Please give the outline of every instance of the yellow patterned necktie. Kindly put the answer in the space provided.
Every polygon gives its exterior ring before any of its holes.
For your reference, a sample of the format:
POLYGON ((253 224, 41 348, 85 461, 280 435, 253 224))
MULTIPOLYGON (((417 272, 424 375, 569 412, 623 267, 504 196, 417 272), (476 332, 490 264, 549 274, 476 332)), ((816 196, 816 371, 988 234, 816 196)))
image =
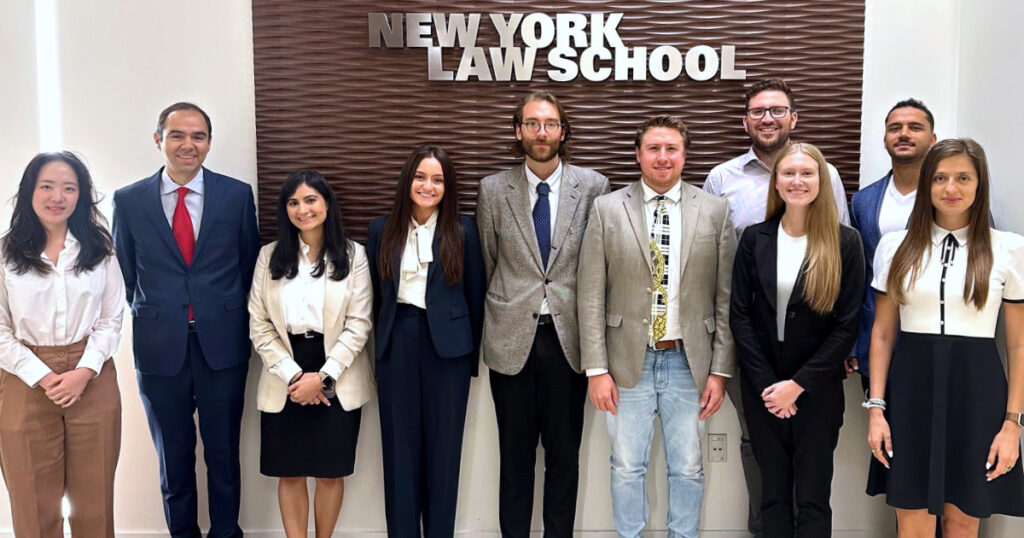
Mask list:
POLYGON ((651 314, 652 322, 650 326, 652 343, 662 340, 667 332, 667 285, 668 281, 667 268, 669 245, 669 225, 664 196, 657 196, 658 205, 654 215, 652 230, 649 240, 652 265, 652 292, 651 314), (662 246, 666 247, 663 253, 662 246))

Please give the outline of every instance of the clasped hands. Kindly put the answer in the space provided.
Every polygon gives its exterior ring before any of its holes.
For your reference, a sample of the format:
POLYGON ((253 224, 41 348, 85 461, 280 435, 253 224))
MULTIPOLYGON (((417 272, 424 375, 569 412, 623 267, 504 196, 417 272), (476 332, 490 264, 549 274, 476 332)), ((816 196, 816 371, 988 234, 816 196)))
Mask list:
POLYGON ((80 400, 88 383, 96 373, 85 367, 80 367, 60 374, 52 372, 47 374, 38 382, 38 386, 43 389, 46 395, 54 404, 64 408, 69 408, 80 400))
POLYGON ((304 406, 324 404, 330 406, 329 400, 323 393, 323 384, 318 373, 314 372, 296 374, 287 388, 288 394, 291 401, 304 406))
POLYGON ((805 390, 793 380, 785 380, 774 383, 763 390, 761 396, 768 411, 778 418, 785 419, 790 418, 798 412, 795 403, 798 398, 805 390))

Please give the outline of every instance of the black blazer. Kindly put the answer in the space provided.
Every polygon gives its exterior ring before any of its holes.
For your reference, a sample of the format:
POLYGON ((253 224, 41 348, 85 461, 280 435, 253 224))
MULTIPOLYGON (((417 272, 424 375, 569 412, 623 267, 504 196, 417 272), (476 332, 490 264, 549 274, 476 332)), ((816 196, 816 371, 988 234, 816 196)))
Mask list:
MULTIPOLYGON (((483 320, 484 299, 486 291, 486 275, 476 225, 472 219, 462 216, 461 223, 464 244, 463 279, 453 284, 447 284, 440 263, 440 234, 435 233, 432 247, 434 260, 428 267, 426 298, 426 313, 431 336, 437 354, 444 358, 470 357, 473 362, 473 376, 478 374, 478 359, 483 320)), ((386 281, 380 278, 379 259, 383 230, 387 217, 380 217, 369 223, 367 248, 374 291, 375 359, 379 361, 387 357, 397 304, 397 296, 400 273, 397 267, 394 276, 386 281)))
POLYGON ((858 316, 863 298, 865 261, 859 233, 852 228, 840 224, 842 272, 840 291, 832 312, 825 315, 817 314, 803 299, 804 275, 798 277, 786 309, 785 346, 779 346, 776 316, 777 239, 780 216, 747 228, 741 237, 733 267, 730 322, 744 382, 749 380, 753 389, 759 394, 767 387, 781 380, 791 379, 810 393, 832 380, 844 378, 843 359, 848 356, 857 336, 858 316))

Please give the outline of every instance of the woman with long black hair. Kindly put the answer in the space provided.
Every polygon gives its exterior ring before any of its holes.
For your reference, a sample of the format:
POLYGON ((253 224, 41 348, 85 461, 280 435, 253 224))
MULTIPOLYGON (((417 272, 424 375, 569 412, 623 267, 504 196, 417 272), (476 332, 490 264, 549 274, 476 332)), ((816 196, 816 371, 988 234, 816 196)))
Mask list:
POLYGON ((449 537, 453 536, 462 441, 470 379, 477 374, 486 277, 476 226, 472 220, 458 215, 458 185, 452 160, 441 148, 424 145, 410 154, 399 177, 393 209, 389 215, 372 221, 369 228, 368 244, 375 299, 376 370, 379 392, 385 486, 385 507, 389 535, 396 537, 449 537))
POLYGON ((292 173, 280 187, 277 240, 261 248, 249 297, 250 337, 264 364, 258 385, 258 407, 261 412, 260 473, 279 478, 278 497, 286 535, 292 538, 307 536, 309 509, 306 478, 315 477, 314 519, 317 538, 330 538, 337 522, 344 493, 344 477, 353 473, 362 406, 374 392, 369 360, 364 349, 371 331, 372 293, 365 249, 346 237, 337 198, 323 176, 313 170, 292 173))
POLYGON ((0 268, 0 402, 0 464, 10 496, 15 536, 24 537, 63 536, 62 498, 66 495, 71 507, 69 519, 73 537, 114 537, 113 502, 114 475, 119 455, 121 427, 121 403, 112 356, 119 344, 125 293, 124 284, 105 222, 97 207, 90 175, 82 161, 70 152, 42 153, 31 160, 21 178, 10 229, 2 241, 3 264, 0 268))
POLYGON ((867 490, 870 495, 886 493, 886 502, 896 510, 900 537, 931 537, 935 531, 935 514, 942 517, 942 535, 955 538, 977 536, 980 520, 994 513, 1024 517, 1024 478, 1019 457, 1024 401, 1024 236, 990 228, 990 182, 984 149, 972 139, 946 139, 933 146, 923 161, 916 200, 907 229, 883 235, 875 254, 873 286, 877 299, 869 356, 871 367, 868 442, 873 454, 867 490), (1005 313, 1006 345, 1009 379, 1005 375, 994 337, 1000 309, 1005 313))

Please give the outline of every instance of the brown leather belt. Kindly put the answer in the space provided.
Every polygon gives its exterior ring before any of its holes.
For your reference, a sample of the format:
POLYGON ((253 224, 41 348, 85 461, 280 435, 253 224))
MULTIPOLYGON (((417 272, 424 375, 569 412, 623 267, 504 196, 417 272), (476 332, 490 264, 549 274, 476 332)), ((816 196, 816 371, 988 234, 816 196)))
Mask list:
POLYGON ((675 339, 673 340, 662 340, 654 343, 653 347, 651 348, 659 350, 670 349, 681 349, 683 345, 683 341, 680 339, 675 339))

